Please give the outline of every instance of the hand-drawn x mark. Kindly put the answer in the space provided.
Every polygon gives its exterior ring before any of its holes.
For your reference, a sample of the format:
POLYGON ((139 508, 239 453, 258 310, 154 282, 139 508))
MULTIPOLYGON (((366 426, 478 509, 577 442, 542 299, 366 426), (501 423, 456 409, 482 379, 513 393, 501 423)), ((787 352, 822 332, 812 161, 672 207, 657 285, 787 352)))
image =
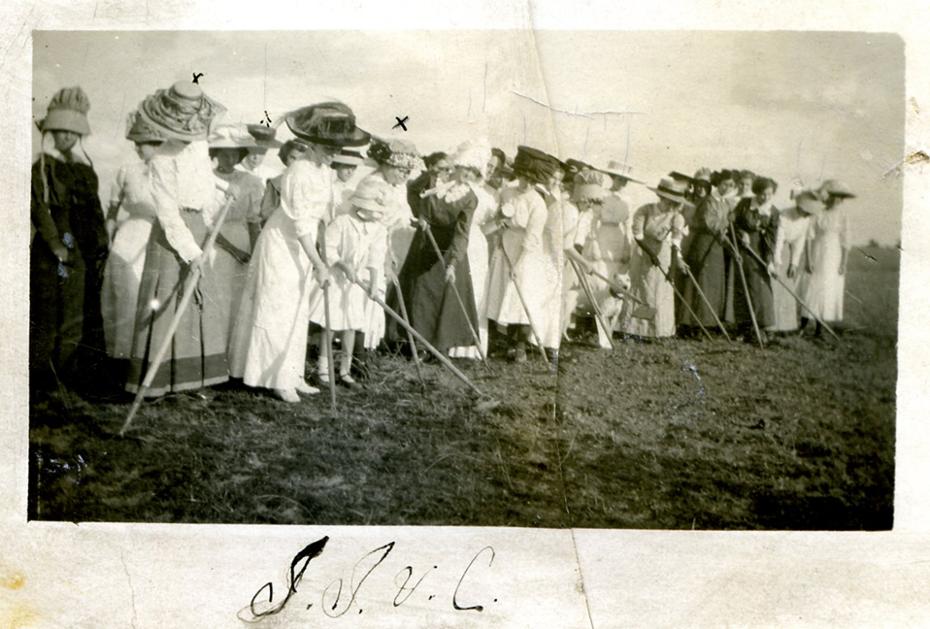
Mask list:
POLYGON ((193 79, 192 83, 197 84, 199 84, 199 78, 205 75, 202 73, 192 73, 193 79))
POLYGON ((395 120, 397 120, 397 125, 396 123, 392 128, 400 127, 405 131, 407 131, 407 127, 405 126, 405 122, 409 121, 409 116, 405 116, 402 118, 395 116, 395 120))

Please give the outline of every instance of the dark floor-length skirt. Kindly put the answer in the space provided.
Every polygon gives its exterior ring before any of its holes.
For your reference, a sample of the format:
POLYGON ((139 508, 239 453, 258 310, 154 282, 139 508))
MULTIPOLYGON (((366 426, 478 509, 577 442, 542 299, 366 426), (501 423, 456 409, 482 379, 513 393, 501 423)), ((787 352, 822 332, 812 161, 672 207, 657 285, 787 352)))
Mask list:
MULTIPOLYGON (((749 304, 751 304, 759 328, 772 327, 775 323, 773 295, 771 281, 766 268, 748 255, 742 255, 742 265, 749 293, 748 300, 743 286, 742 279, 738 277, 739 269, 735 267, 735 258, 734 262, 732 322, 738 325, 749 325, 752 321, 749 304)), ((754 251, 761 250, 755 241, 752 245, 754 251)))
MULTIPOLYGON (((191 390, 228 381, 227 350, 227 329, 222 311, 218 307, 217 287, 210 266, 205 263, 198 290, 184 310, 168 351, 145 395, 158 396, 171 392, 191 390)), ((160 224, 155 222, 147 250, 145 266, 141 280, 132 351, 126 390, 133 393, 137 392, 157 351, 165 341, 173 318, 179 307, 189 270, 168 243, 160 224)), ((180 214, 197 241, 202 244, 206 239, 207 231, 200 212, 184 210, 180 214)))
MULTIPOLYGON (((411 325, 433 345, 443 353, 452 347, 473 345, 474 341, 469 328, 469 322, 477 330, 477 315, 467 256, 463 256, 455 267, 455 285, 466 309, 459 304, 450 284, 445 280, 445 267, 442 260, 436 258, 422 232, 417 232, 398 279, 400 283, 411 325)), ((404 332, 389 321, 388 334, 391 339, 406 339, 404 332)), ((392 300, 396 303, 396 292, 391 292, 392 300)))
POLYGON ((68 266, 60 266, 58 260, 41 239, 37 239, 33 245, 30 258, 30 313, 29 326, 30 386, 35 391, 53 389, 58 383, 71 384, 77 371, 75 359, 81 343, 84 325, 84 297, 86 285, 86 267, 79 255, 74 255, 68 266))
POLYGON ((690 244, 686 260, 694 277, 704 294, 706 301, 695 288, 694 283, 690 280, 684 283, 683 298, 690 308, 696 314, 697 320, 686 307, 678 320, 686 326, 696 326, 700 323, 706 327, 716 326, 715 314, 723 321, 727 310, 728 288, 728 256, 722 244, 710 233, 702 232, 695 235, 690 244))

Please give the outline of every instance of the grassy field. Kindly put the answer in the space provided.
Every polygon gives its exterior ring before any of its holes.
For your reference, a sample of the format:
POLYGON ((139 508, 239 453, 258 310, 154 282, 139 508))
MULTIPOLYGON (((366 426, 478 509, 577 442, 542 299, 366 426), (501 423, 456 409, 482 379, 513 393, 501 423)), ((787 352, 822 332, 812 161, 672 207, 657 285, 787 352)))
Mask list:
POLYGON ((499 406, 488 409, 437 364, 425 365, 427 384, 422 387, 411 364, 398 357, 379 356, 374 374, 361 392, 340 389, 339 412, 332 414, 325 395, 292 406, 235 385, 165 398, 144 406, 124 439, 116 435, 130 402, 126 397, 95 403, 61 396, 33 407, 30 428, 30 517, 40 519, 173 522, 500 525, 510 526, 753 529, 885 529, 892 525, 896 359, 897 250, 854 250, 849 266, 847 316, 841 343, 793 337, 780 339, 763 351, 753 345, 695 340, 671 340, 654 343, 620 342, 613 353, 581 342, 564 347, 557 377, 536 359, 520 366, 493 359, 491 372, 469 362, 459 364, 499 406))

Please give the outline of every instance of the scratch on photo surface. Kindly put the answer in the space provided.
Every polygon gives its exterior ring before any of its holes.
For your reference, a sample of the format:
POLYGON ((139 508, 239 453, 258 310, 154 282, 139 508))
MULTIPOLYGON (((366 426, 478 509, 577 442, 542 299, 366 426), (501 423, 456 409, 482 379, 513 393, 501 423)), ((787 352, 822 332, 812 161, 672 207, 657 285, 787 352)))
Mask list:
POLYGON ((582 111, 571 111, 554 107, 533 97, 513 89, 510 89, 512 93, 548 109, 553 112, 562 114, 587 118, 594 118, 600 116, 621 115, 619 116, 634 115, 642 115, 646 112, 623 110, 615 110, 593 111, 586 112, 582 111))
POLYGON ((124 554, 121 550, 120 555, 120 559, 127 578, 131 596, 132 617, 131 626, 136 628, 137 614, 135 602, 135 593, 131 575, 128 568, 124 554))
POLYGON ((594 625, 590 607, 584 584, 584 580, 583 573, 578 552, 574 529, 571 529, 571 534, 573 550, 575 555, 575 562, 578 569, 578 589, 585 603, 586 612, 591 629, 594 629, 594 625))

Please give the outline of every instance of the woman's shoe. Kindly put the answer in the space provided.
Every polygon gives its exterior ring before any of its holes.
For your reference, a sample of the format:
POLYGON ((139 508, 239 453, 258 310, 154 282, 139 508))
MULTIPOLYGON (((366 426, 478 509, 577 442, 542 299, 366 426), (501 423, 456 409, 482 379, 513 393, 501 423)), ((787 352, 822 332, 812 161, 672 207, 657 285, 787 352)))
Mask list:
POLYGON ((340 375, 340 382, 345 386, 350 389, 356 390, 362 388, 362 386, 348 374, 340 375))
POLYGON ((296 403, 300 401, 299 397, 295 389, 274 389, 273 391, 276 396, 280 399, 286 402, 291 403, 296 403))
POLYGON ((296 392, 307 395, 313 395, 321 393, 320 389, 309 384, 305 380, 300 380, 296 386, 296 392))

